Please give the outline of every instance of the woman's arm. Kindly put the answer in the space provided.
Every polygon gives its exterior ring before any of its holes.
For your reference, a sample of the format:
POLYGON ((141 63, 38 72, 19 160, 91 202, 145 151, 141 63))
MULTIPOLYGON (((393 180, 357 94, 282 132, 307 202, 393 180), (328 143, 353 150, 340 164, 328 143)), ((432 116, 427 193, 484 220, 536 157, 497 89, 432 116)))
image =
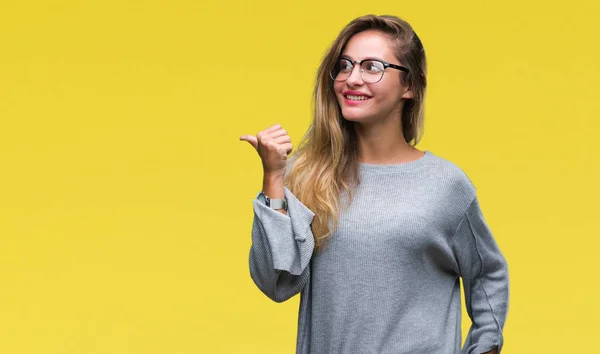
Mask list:
POLYGON ((503 329, 508 310, 509 288, 508 268, 507 263, 498 246, 483 217, 476 195, 466 211, 452 239, 460 274, 463 281, 467 311, 472 323, 463 348, 462 354, 500 353, 503 345, 503 329))
POLYGON ((284 194, 288 205, 287 216, 268 207, 257 199, 253 199, 254 217, 252 229, 252 244, 249 256, 250 274, 257 287, 267 296, 276 302, 283 302, 300 292, 306 283, 310 275, 309 263, 314 249, 314 238, 311 228, 314 213, 300 202, 287 187, 284 187, 284 194))
POLYGON ((263 192, 271 198, 280 199, 286 197, 288 210, 274 210, 257 200, 253 200, 254 210, 254 219, 252 229, 252 244, 249 255, 250 274, 254 282, 263 293, 276 302, 283 302, 301 291, 308 279, 310 270, 309 264, 314 248, 314 239, 311 228, 314 213, 301 203, 284 185, 284 179, 290 168, 293 159, 288 157, 292 150, 291 139, 285 130, 280 125, 276 124, 260 132, 256 136, 248 135, 241 136, 240 140, 247 141, 255 148, 261 159, 264 171, 263 178, 263 192))

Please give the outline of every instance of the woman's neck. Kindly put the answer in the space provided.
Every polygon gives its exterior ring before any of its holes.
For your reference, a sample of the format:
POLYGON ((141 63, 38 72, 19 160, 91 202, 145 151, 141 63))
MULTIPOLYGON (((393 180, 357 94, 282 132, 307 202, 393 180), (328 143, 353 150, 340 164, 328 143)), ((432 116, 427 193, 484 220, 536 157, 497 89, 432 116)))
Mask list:
POLYGON ((400 121, 386 123, 377 123, 368 125, 355 123, 355 129, 357 136, 359 162, 373 164, 394 164, 408 162, 415 160, 422 156, 423 152, 410 145, 405 141, 400 121))

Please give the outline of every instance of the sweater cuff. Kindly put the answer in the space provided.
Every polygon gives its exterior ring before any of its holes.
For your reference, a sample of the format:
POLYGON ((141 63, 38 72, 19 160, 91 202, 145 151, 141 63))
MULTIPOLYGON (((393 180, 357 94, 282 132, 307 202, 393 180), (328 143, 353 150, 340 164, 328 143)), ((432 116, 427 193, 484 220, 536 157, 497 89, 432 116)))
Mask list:
POLYGON ((253 200, 255 214, 261 223, 268 241, 272 257, 274 269, 286 271, 294 275, 300 275, 304 270, 310 261, 314 248, 314 239, 311 228, 314 213, 300 202, 287 187, 283 187, 288 206, 287 215, 272 209, 256 199, 253 200))

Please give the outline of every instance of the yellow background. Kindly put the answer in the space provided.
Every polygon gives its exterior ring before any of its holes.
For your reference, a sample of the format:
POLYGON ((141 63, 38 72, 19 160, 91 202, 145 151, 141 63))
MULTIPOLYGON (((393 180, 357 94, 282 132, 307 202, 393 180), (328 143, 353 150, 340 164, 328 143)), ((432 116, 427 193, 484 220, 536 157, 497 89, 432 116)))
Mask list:
POLYGON ((430 65, 424 141, 418 145, 458 164, 476 185, 485 216, 509 264, 511 279, 510 311, 505 329, 505 353, 576 353, 598 351, 600 284, 598 274, 600 160, 598 91, 600 54, 597 43, 599 6, 597 1, 550 2, 546 1, 319 1, 2 1, 0 8, 0 354, 99 353, 294 353, 299 295, 278 305, 259 292, 248 274, 252 200, 260 189, 262 172, 259 158, 249 144, 237 139, 280 122, 297 144, 310 123, 312 84, 321 56, 342 27, 353 18, 366 13, 395 14, 411 22, 424 43, 430 65))

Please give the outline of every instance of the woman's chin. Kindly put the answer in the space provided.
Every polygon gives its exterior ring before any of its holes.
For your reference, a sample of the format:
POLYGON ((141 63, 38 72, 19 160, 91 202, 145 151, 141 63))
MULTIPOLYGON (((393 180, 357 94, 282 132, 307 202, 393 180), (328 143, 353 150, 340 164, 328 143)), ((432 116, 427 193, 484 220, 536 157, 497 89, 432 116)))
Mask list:
POLYGON ((342 114, 343 116, 346 120, 359 122, 363 121, 368 120, 368 116, 367 116, 364 114, 359 114, 359 112, 344 112, 342 109, 342 114))

